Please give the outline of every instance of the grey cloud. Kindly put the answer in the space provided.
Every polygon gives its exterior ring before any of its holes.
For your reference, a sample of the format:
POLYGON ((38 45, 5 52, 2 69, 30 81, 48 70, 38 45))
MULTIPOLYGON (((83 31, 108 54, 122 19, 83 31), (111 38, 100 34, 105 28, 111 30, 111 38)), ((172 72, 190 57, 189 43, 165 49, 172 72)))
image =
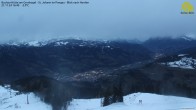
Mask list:
MULTIPOLYGON (((161 0, 157 1, 153 0, 117 0, 119 1, 111 0, 89 0, 90 4, 88 5, 66 5, 62 6, 56 5, 32 6, 28 8, 5 8, 1 7, 0 10, 1 17, 0 18, 0 40, 3 41, 18 39, 19 40, 32 40, 54 38, 62 37, 66 38, 75 37, 79 37, 87 39, 119 39, 117 38, 126 39, 138 39, 142 40, 146 39, 150 37, 159 36, 177 36, 189 33, 196 34, 196 14, 192 15, 181 15, 181 6, 184 0, 173 1, 169 0, 161 0)), ((196 0, 189 0, 192 4, 192 5, 196 6, 196 0)))

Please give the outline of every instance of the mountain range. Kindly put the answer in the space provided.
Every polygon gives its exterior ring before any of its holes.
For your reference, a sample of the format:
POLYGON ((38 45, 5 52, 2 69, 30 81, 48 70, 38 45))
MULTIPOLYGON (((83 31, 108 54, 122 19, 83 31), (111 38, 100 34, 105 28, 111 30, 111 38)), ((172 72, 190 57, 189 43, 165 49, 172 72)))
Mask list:
POLYGON ((37 76, 43 75, 51 77, 55 77, 55 75, 62 75, 67 77, 74 74, 87 71, 98 68, 107 68, 116 67, 140 61, 148 60, 152 58, 152 52, 147 49, 141 45, 137 44, 133 44, 125 41, 90 41, 76 40, 71 39, 65 40, 52 41, 44 44, 39 42, 35 43, 29 42, 31 43, 8 44, 4 44, 0 45, 0 80, 8 81, 13 80, 19 79, 25 77, 38 75, 37 76))
POLYGON ((13 42, 5 43, 0 45, 0 84, 10 83, 13 90, 14 89, 23 92, 34 92, 47 103, 51 104, 54 110, 60 110, 62 106, 67 106, 63 104, 69 101, 73 98, 85 98, 106 97, 113 96, 117 91, 121 91, 123 96, 131 93, 140 92, 154 93, 168 95, 173 95, 194 98, 196 98, 196 73, 196 40, 185 36, 176 38, 167 37, 161 38, 154 38, 141 42, 135 42, 126 40, 100 41, 72 39, 67 39, 44 41, 22 42, 13 42))

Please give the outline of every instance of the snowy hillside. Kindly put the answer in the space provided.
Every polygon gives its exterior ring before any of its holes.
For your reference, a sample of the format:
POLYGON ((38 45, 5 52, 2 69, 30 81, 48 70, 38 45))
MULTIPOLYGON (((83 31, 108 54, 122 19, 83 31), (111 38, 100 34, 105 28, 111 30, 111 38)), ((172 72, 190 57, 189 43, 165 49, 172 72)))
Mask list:
POLYGON ((75 99, 71 102, 69 108, 68 106, 68 110, 196 110, 196 99, 184 98, 183 97, 167 96, 160 95, 147 93, 133 93, 135 94, 131 94, 124 97, 124 103, 115 103, 105 107, 101 107, 101 99, 75 99), (142 100, 142 104, 139 104, 139 100, 142 100))
POLYGON ((170 67, 176 67, 186 69, 196 69, 196 59, 194 59, 190 57, 185 57, 186 55, 181 54, 177 56, 182 57, 180 60, 171 62, 163 63, 161 63, 170 67))
POLYGON ((36 96, 32 93, 28 94, 28 98, 29 104, 27 104, 27 94, 23 94, 17 95, 18 93, 19 92, 15 91, 12 90, 8 88, 10 87, 5 88, 1 86, 0 87, 0 110, 52 110, 52 107, 51 106, 46 104, 43 102, 36 96))

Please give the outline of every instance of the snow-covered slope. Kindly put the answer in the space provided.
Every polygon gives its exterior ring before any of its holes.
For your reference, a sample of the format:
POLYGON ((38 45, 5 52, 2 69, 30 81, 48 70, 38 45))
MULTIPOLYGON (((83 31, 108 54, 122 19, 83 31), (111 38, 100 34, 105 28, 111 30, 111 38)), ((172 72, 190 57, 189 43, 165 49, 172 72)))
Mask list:
POLYGON ((180 60, 171 62, 162 63, 162 64, 166 65, 170 67, 176 67, 186 69, 196 69, 196 59, 194 59, 190 57, 186 57, 186 55, 181 54, 177 56, 182 57, 180 60))
POLYGON ((29 104, 27 104, 27 94, 23 94, 17 95, 18 93, 19 92, 9 89, 9 87, 5 88, 5 87, 0 86, 0 110, 52 110, 52 107, 51 106, 46 104, 40 100, 37 96, 34 96, 36 95, 32 93, 28 94, 28 98, 29 104))
POLYGON ((184 98, 185 97, 167 96, 154 94, 146 93, 133 93, 135 94, 131 94, 124 97, 124 102, 122 103, 115 103, 108 106, 102 107, 101 104, 101 100, 103 99, 75 99, 71 102, 69 108, 68 106, 68 110, 196 110, 196 99, 184 98), (139 104, 139 100, 142 100, 142 104, 139 104))

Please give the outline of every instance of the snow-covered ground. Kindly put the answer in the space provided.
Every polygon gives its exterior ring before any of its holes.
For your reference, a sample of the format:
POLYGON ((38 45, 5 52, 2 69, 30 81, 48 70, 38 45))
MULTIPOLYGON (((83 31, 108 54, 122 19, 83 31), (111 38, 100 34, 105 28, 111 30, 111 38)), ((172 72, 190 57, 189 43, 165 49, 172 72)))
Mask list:
MULTIPOLYGON (((167 96, 154 94, 146 93, 136 93, 125 96, 124 97, 124 102, 119 103, 115 103, 108 106, 102 107, 102 103, 101 105, 103 99, 99 98, 95 99, 73 99, 70 103, 68 110, 196 110, 196 99, 184 98, 185 97, 167 96), (139 104, 139 100, 142 100, 142 104, 139 104)), ((32 93, 28 94, 29 105, 28 103, 27 105, 27 94, 22 94, 16 95, 19 93, 16 91, 12 90, 7 87, 7 88, 0 86, 0 110, 52 110, 52 108, 50 105, 46 104, 43 102, 36 96, 32 93)))
MULTIPOLYGON (((167 64, 167 66, 172 67, 176 67, 186 69, 196 69, 196 59, 194 59, 190 57, 189 58, 187 57, 182 57, 180 60, 171 62, 163 63, 161 64, 165 64, 163 65, 167 64)), ((183 56, 183 54, 178 55, 181 56, 183 56)))
POLYGON ((124 102, 122 103, 115 103, 108 106, 102 107, 101 104, 101 100, 103 99, 73 99, 68 108, 68 110, 196 110, 196 99, 184 98, 185 97, 167 96, 154 94, 146 93, 136 93, 125 96, 124 97, 124 102), (139 104, 139 100, 142 100, 142 104, 139 104))
POLYGON ((5 87, 0 86, 0 110, 52 110, 52 107, 50 105, 46 104, 39 99, 40 98, 36 96, 32 93, 30 93, 29 92, 28 97, 29 104, 27 104, 27 94, 23 94, 17 95, 18 92, 13 90, 9 89, 9 87, 5 88, 5 87))

